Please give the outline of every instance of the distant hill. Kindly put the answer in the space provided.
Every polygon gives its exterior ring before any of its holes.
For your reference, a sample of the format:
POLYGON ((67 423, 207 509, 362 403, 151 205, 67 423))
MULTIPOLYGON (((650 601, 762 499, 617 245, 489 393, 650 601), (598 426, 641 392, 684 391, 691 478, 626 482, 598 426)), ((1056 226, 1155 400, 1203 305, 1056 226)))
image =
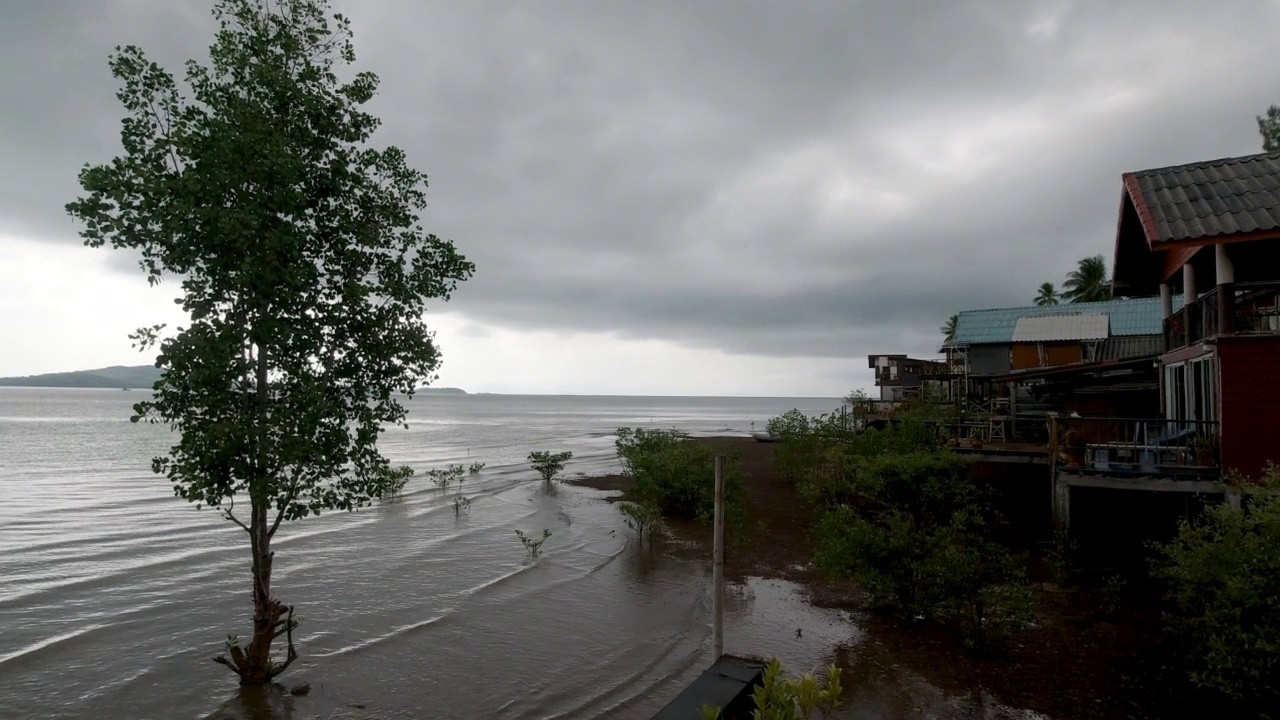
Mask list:
POLYGON ((113 366, 99 369, 18 377, 0 378, 0 386, 19 387, 115 388, 136 388, 149 389, 160 376, 161 370, 149 365, 141 366, 113 366))
MULTIPOLYGON (((150 389, 162 373, 159 369, 149 365, 141 366, 113 366, 99 369, 18 377, 0 378, 0 387, 50 387, 73 388, 127 388, 150 389)), ((466 391, 458 388, 444 387, 424 387, 417 390, 418 394, 457 395, 467 395, 466 391)))

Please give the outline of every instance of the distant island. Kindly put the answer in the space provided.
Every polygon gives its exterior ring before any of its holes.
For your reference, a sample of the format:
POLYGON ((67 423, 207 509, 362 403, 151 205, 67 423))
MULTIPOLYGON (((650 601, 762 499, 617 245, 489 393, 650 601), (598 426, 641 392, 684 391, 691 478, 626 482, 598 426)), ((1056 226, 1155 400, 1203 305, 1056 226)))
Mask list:
POLYGON ((449 387, 420 387, 415 390, 415 394, 459 395, 466 395, 468 394, 464 389, 449 387))
POLYGON ((150 389, 162 373, 159 369, 150 365, 141 366, 113 366, 97 369, 16 377, 0 378, 0 386, 15 387, 89 388, 141 388, 150 389))
MULTIPOLYGON (((92 388, 133 389, 150 389, 161 376, 161 370, 151 365, 140 366, 113 366, 97 369, 16 377, 8 377, 0 378, 0 387, 92 388)), ((466 391, 460 388, 444 387, 422 387, 414 392, 421 394, 448 395, 467 395, 466 391)))

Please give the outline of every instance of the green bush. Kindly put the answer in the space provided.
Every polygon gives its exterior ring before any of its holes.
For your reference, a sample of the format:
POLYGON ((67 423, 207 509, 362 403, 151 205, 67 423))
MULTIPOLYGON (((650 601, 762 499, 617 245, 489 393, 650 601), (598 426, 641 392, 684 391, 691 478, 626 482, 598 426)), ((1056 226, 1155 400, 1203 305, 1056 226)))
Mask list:
POLYGON ((937 434, 922 411, 905 412, 885 429, 859 428, 848 415, 831 414, 808 417, 796 409, 769 420, 769 432, 777 442, 774 448, 774 468, 782 479, 796 484, 807 499, 821 506, 841 502, 840 495, 856 460, 890 454, 900 454, 939 449, 937 434))
MULTIPOLYGON (((714 459, 717 453, 710 445, 692 440, 683 432, 672 430, 650 430, 639 428, 618 428, 616 448, 624 467, 624 472, 632 478, 634 494, 643 502, 654 505, 665 515, 691 517, 704 521, 712 520, 714 510, 714 459)), ((745 489, 737 457, 731 454, 724 461, 726 519, 729 523, 740 518, 745 489)))
POLYGON ((996 519, 986 505, 984 493, 968 479, 967 462, 947 452, 918 450, 904 455, 884 454, 859 458, 851 465, 837 493, 828 488, 829 503, 813 533, 816 541, 815 564, 834 575, 854 578, 877 606, 896 609, 907 618, 938 618, 956 623, 972 647, 985 650, 999 647, 1008 636, 1031 620, 1026 578, 1015 556, 987 536, 996 519))
MULTIPOLYGON (((1280 594, 1280 496, 1250 492, 1241 511, 1225 505, 1208 510, 1199 521, 1183 521, 1174 540, 1160 548, 1153 573, 1168 583, 1169 624, 1177 639, 1184 644, 1192 681, 1238 700, 1275 707, 1280 698, 1280 594)), ((1274 486, 1278 477, 1273 467, 1267 473, 1267 484, 1274 486)))
MULTIPOLYGON (((752 695, 753 708, 752 720, 803 720, 828 718, 838 705, 843 689, 841 685, 841 670, 834 665, 828 666, 821 679, 809 674, 793 678, 784 677, 781 662, 774 658, 766 665, 761 684, 755 686, 752 695)), ((702 709, 702 720, 721 720, 722 709, 704 705, 702 709)))
POLYGON ((640 543, 644 542, 645 536, 649 535, 651 540, 653 531, 661 522, 661 512, 656 506, 644 503, 623 502, 618 504, 618 509, 622 514, 627 525, 637 533, 640 543))
POLYGON ((547 451, 533 451, 528 455, 527 460, 544 481, 547 487, 550 488, 554 479, 564 468, 566 464, 572 457, 572 452, 567 451, 558 453, 554 453, 547 451))

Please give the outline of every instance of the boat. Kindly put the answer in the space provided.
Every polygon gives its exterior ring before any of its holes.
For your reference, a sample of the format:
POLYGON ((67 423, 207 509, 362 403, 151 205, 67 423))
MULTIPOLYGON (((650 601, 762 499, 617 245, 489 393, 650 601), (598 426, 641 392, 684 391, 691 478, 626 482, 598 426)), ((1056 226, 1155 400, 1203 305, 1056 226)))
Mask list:
POLYGON ((774 442, 775 440, 771 434, 767 431, 754 431, 750 434, 754 439, 760 442, 774 442))

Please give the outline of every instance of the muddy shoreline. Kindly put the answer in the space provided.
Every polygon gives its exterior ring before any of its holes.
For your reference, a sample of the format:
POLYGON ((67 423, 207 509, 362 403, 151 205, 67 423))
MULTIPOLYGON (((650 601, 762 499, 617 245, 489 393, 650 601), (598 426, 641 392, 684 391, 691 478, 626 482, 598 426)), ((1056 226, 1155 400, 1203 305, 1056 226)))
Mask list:
MULTIPOLYGON (((1099 611, 1096 594, 1087 589, 1057 587, 1033 574, 1037 626, 1016 638, 1002 657, 980 657, 966 651, 956 635, 940 625, 904 622, 866 610, 853 583, 831 579, 812 566, 809 531, 817 517, 792 486, 782 482, 772 467, 774 445, 736 436, 698 439, 739 457, 747 480, 746 529, 730 539, 726 560, 726 578, 732 581, 752 577, 777 578, 803 585, 813 605, 852 611, 869 636, 863 648, 838 650, 839 661, 854 673, 876 672, 866 664, 901 663, 943 691, 972 698, 977 709, 988 699, 1041 713, 1057 720, 1128 718, 1140 720, 1190 716, 1213 716, 1213 709, 1188 689, 1185 677, 1167 663, 1160 647, 1163 642, 1155 609, 1140 601, 1127 601, 1122 612, 1105 618, 1099 611)), ((668 551, 695 557, 709 558, 710 526, 691 521, 667 521, 667 530, 679 541, 668 551)), ((611 500, 626 499, 632 483, 623 475, 571 479, 572 484, 620 494, 611 500)), ((960 717, 992 717, 980 709, 963 713, 960 717)))

